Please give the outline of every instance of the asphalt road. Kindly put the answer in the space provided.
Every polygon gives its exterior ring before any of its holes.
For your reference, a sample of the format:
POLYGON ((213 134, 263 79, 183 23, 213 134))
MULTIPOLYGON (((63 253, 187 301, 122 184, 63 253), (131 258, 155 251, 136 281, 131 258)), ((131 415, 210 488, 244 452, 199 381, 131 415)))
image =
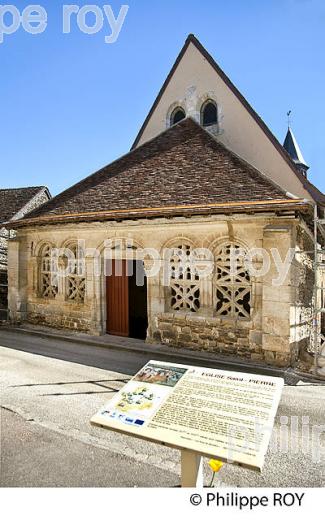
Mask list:
MULTIPOLYGON (((0 347, 1 431, 1 486, 121 486, 176 486, 179 481, 179 451, 90 426, 89 421, 93 414, 104 405, 147 360, 148 356, 93 347, 79 349, 77 344, 64 344, 35 337, 9 333, 10 337, 0 336, 0 344, 10 343, 10 348, 0 347), (53 349, 62 349, 62 356, 75 356, 77 363, 45 356, 45 350, 54 355, 53 349), (43 354, 39 355, 22 351, 32 348, 42 348, 43 354), (93 366, 100 362, 104 368, 93 366), (94 348, 97 356, 90 356, 94 348)), ((285 386, 276 421, 271 444, 262 475, 227 464, 220 472, 221 486, 250 487, 325 486, 325 413, 324 408, 325 390, 323 385, 309 385, 301 382, 294 386, 285 386), (292 421, 298 422, 298 429, 290 431, 289 447, 280 446, 280 421, 287 420, 289 427, 292 421), (308 427, 312 441, 308 447, 301 435, 302 417, 308 418, 308 427), (318 444, 312 428, 322 425, 323 429, 318 444)), ((208 469, 205 464, 206 482, 210 479, 208 469)))
MULTIPOLYGON (((184 354, 170 356, 155 349, 151 352, 142 352, 122 349, 118 345, 107 347, 103 341, 103 347, 78 341, 78 336, 72 341, 67 341, 58 334, 56 338, 40 333, 36 335, 23 332, 17 332, 13 329, 0 328, 0 345, 22 351, 95 367, 117 371, 132 375, 138 371, 145 364, 152 359, 190 365, 197 365, 224 370, 243 372, 248 370, 247 365, 235 365, 224 358, 219 360, 206 358, 198 361, 190 355, 184 354)), ((297 381, 295 375, 290 372, 269 367, 263 367, 251 366, 248 371, 259 374, 282 377, 290 384, 297 381)))
POLYGON ((32 420, 27 421, 15 413, 1 409, 1 435, 2 439, 1 454, 1 470, 0 483, 1 487, 130 487, 168 487, 179 484, 178 476, 174 473, 154 467, 150 467, 151 478, 148 478, 148 464, 139 462, 135 460, 130 461, 129 457, 91 445, 70 437, 57 433, 38 425, 32 420))
POLYGON ((0 328, 0 345, 10 348, 43 356, 62 360, 117 372, 123 372, 124 374, 133 375, 153 357, 146 354, 137 354, 123 350, 122 352, 114 349, 92 346, 81 344, 77 342, 73 343, 65 341, 60 338, 54 340, 32 335, 19 333, 12 331, 7 331, 0 328))

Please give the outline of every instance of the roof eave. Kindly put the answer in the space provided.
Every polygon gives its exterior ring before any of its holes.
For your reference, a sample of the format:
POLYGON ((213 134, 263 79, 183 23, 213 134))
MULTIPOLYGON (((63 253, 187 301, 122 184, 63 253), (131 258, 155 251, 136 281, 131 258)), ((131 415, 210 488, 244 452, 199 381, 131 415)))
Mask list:
POLYGON ((201 205, 197 204, 180 206, 168 206, 160 208, 137 208, 125 210, 120 210, 97 212, 77 213, 58 215, 50 215, 42 217, 21 220, 5 223, 6 229, 17 229, 36 226, 51 225, 100 221, 111 221, 132 220, 158 218, 170 218, 182 216, 195 216, 203 215, 245 213, 277 212, 298 211, 302 213, 308 213, 312 212, 313 204, 307 200, 301 199, 279 199, 281 200, 249 201, 233 202, 201 205))

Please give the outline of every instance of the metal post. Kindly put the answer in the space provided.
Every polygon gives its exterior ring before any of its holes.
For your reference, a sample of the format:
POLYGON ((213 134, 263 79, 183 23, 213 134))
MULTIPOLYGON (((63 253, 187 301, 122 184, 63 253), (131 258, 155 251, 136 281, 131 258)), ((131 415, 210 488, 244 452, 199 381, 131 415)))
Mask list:
POLYGON ((316 204, 314 210, 314 314, 313 318, 314 332, 314 346, 315 350, 314 363, 314 372, 317 376, 318 362, 318 358, 319 350, 318 346, 319 338, 318 310, 318 209, 316 204))
POLYGON ((201 456, 195 452, 187 450, 181 450, 181 487, 193 488, 198 487, 203 487, 203 460, 201 456))

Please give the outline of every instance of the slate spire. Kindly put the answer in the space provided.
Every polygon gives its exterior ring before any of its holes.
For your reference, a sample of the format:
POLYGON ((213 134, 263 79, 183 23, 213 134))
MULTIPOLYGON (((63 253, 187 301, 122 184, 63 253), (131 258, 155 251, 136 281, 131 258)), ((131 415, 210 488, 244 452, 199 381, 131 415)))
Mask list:
POLYGON ((288 153, 296 165, 299 170, 307 177, 307 172, 309 168, 303 156, 290 125, 289 124, 287 134, 283 145, 285 149, 288 153))

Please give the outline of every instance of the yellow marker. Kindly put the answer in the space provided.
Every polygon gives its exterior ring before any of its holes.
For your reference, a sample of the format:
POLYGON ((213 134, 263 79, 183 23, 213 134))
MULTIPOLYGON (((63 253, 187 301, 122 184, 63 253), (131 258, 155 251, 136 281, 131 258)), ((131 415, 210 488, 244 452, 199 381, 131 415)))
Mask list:
POLYGON ((209 465, 212 470, 216 473, 220 471, 224 464, 224 463, 220 461, 215 459, 211 459, 209 462, 209 465))

